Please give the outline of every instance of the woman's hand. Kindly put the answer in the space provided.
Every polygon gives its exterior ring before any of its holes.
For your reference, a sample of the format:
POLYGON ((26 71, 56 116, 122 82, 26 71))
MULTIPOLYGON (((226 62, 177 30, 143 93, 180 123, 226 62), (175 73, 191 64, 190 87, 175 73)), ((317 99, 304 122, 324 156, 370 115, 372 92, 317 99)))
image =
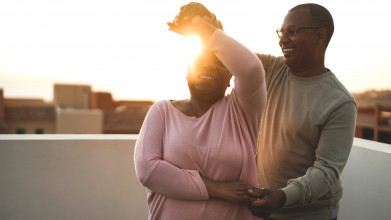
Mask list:
POLYGON ((199 36, 202 38, 206 38, 217 28, 222 30, 223 28, 221 22, 217 20, 215 15, 209 11, 206 7, 199 3, 191 2, 181 7, 180 11, 172 22, 168 22, 169 30, 175 32, 184 36, 199 36))
POLYGON ((174 25, 176 26, 184 24, 187 22, 191 21, 192 17, 198 16, 203 18, 207 20, 213 26, 219 29, 223 30, 223 27, 221 23, 212 12, 209 11, 205 6, 200 3, 195 2, 191 2, 182 6, 180 9, 180 11, 173 21, 174 22, 168 22, 168 23, 170 27, 174 25))
POLYGON ((255 188, 249 184, 239 181, 218 182, 202 176, 202 178, 205 184, 210 198, 215 199, 219 199, 234 202, 245 202, 254 201, 254 198, 250 197, 247 192, 248 192, 248 188, 249 189, 255 188))
POLYGON ((190 17, 186 17, 182 19, 179 21, 175 18, 173 22, 168 22, 169 30, 179 34, 183 36, 199 36, 201 31, 199 25, 202 22, 208 22, 207 19, 209 18, 205 17, 201 18, 201 17, 197 15, 190 17))

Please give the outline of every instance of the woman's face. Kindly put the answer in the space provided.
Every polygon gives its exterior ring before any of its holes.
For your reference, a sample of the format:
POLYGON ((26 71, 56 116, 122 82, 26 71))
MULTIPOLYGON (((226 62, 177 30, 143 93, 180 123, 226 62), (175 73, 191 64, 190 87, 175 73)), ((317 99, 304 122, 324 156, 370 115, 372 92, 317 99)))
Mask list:
POLYGON ((198 95, 207 96, 207 98, 217 98, 219 99, 223 97, 228 86, 232 76, 229 72, 212 52, 204 53, 197 57, 189 66, 187 78, 189 88, 192 95, 198 95))

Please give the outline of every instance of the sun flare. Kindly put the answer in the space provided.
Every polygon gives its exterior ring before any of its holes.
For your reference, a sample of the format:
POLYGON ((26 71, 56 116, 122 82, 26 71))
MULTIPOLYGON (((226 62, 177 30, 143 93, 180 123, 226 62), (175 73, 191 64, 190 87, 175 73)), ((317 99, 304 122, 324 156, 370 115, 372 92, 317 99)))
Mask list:
MULTIPOLYGON (((93 4, 88 0, 69 1, 51 0, 32 1, 28 0, 0 1, 0 87, 4 89, 5 97, 40 97, 50 101, 52 97, 52 88, 54 83, 90 84, 95 91, 110 91, 116 99, 152 99, 157 100, 175 98, 189 98, 186 77, 188 66, 194 57, 200 53, 202 43, 198 37, 184 37, 168 30, 167 21, 172 21, 184 1, 145 1, 101 0, 93 4)), ((388 34, 373 34, 390 24, 390 1, 376 1, 376 4, 357 4, 358 10, 351 10, 351 2, 329 1, 323 0, 322 4, 331 9, 336 22, 337 30, 328 49, 326 63, 335 72, 350 91, 357 92, 373 88, 390 88, 389 62, 390 58, 386 42, 388 34), (352 42, 349 29, 360 29, 363 24, 369 28, 366 34, 356 35, 352 42), (380 16, 360 16, 362 11, 370 12, 380 16), (356 52, 355 45, 360 45, 361 54, 356 52), (358 21, 352 24, 352 17, 358 21)), ((252 51, 274 55, 281 55, 275 31, 281 24, 286 12, 296 1, 287 1, 283 8, 280 1, 263 4, 258 1, 245 1, 240 4, 227 4, 223 8, 220 1, 203 1, 204 5, 211 9, 222 22, 226 33, 241 42, 252 51)))

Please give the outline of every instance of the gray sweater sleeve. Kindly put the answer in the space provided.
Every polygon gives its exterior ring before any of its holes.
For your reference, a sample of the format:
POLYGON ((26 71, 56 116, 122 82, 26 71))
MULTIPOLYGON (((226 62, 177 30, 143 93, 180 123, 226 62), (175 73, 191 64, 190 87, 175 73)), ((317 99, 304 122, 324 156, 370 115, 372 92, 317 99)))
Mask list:
POLYGON ((314 162, 313 166, 309 167, 305 175, 288 181, 288 185, 282 189, 288 197, 284 206, 307 204, 317 200, 331 189, 334 184, 340 181, 340 175, 348 159, 353 141, 357 110, 355 102, 352 100, 344 103, 338 108, 334 110, 328 118, 322 130, 317 148, 315 152, 316 161, 314 162))

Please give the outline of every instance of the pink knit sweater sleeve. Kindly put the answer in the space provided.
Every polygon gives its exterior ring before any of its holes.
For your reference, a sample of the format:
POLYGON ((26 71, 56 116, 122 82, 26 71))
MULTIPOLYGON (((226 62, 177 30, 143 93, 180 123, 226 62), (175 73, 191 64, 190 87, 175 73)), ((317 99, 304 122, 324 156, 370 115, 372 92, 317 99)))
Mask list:
POLYGON ((135 160, 136 174, 142 184, 154 192, 158 193, 171 198, 186 200, 209 200, 207 190, 197 170, 181 169, 168 162, 163 159, 163 145, 164 125, 164 119, 161 113, 162 102, 156 104, 151 108, 146 117, 138 138, 136 143, 134 159, 135 160))
MULTIPOLYGON (((258 136, 258 132, 264 108, 266 104, 267 96, 265 76, 265 72, 262 64, 256 55, 246 47, 220 30, 216 30, 209 39, 206 46, 216 54, 216 55, 234 76, 235 78, 235 88, 233 91, 237 93, 239 103, 251 135, 255 144, 258 136)), ((256 146, 254 144, 254 152, 256 146)))

